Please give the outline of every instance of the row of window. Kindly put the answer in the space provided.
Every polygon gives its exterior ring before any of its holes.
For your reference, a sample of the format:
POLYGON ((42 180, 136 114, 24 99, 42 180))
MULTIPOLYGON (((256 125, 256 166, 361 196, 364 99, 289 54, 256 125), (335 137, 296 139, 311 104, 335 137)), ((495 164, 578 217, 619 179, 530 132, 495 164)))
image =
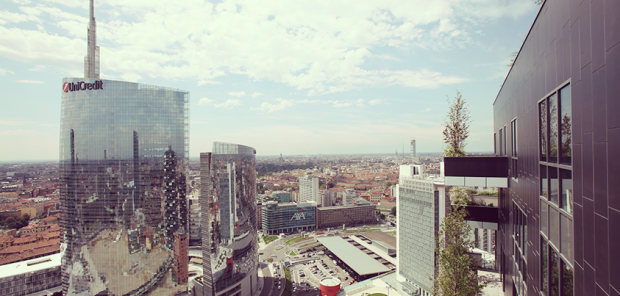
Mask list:
POLYGON ((549 201, 567 212, 572 214, 573 210, 573 190, 572 171, 570 170, 557 168, 553 166, 540 165, 540 195, 549 201))
POLYGON ((573 268, 563 260, 555 249, 548 243, 544 237, 541 237, 541 278, 541 294, 545 296, 573 296, 573 268))
POLYGON ((572 164, 572 118, 571 101, 570 84, 569 84, 539 102, 538 108, 539 116, 540 161, 570 165, 572 164))

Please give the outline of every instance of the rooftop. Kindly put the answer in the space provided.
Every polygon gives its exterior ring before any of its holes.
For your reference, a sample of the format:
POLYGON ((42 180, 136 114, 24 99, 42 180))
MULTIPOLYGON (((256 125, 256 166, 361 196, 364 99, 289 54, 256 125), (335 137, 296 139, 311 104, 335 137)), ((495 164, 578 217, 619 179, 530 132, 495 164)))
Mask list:
POLYGON ((0 269, 0 278, 4 278, 17 275, 36 271, 48 268, 60 267, 62 254, 60 253, 42 257, 30 260, 9 264, 3 265, 0 269))
POLYGON ((331 251, 335 255, 360 275, 367 275, 391 271, 389 269, 379 262, 369 256, 339 236, 335 236, 333 237, 324 237, 318 238, 318 241, 331 251))

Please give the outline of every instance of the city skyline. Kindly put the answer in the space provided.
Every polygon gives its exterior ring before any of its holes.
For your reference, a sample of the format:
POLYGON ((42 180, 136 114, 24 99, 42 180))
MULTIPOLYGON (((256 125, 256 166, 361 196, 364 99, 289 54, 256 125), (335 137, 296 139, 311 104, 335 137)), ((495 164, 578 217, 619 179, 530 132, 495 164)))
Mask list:
MULTIPOLYGON (((480 1, 452 4, 440 1, 422 4, 390 3, 384 4, 356 3, 355 9, 313 3, 304 8, 265 3, 260 8, 243 2, 183 3, 169 8, 165 2, 134 3, 130 2, 96 1, 98 41, 101 52, 101 78, 169 86, 190 91, 192 98, 190 157, 196 157, 214 141, 251 144, 263 155, 394 153, 412 138, 418 139, 418 152, 442 152, 441 122, 447 110, 446 95, 452 98, 456 89, 462 91, 470 106, 473 122, 467 151, 493 151, 492 120, 487 115, 509 68, 510 53, 518 50, 539 8, 535 3, 480 1)), ((88 1, 60 1, 38 4, 21 1, 0 4, 0 84, 6 89, 5 106, 0 113, 0 140, 13 144, 1 148, 2 161, 56 160, 60 117, 59 78, 83 76, 82 60, 87 47, 88 1)))

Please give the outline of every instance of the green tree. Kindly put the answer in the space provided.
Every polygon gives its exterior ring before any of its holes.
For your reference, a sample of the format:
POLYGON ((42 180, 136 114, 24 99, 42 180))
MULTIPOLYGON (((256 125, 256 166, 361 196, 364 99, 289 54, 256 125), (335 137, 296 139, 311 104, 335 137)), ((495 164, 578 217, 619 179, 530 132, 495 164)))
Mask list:
POLYGON ((469 128, 471 121, 467 103, 462 97, 462 93, 457 90, 456 95, 453 102, 448 97, 447 101, 449 105, 449 109, 442 125, 444 127, 443 134, 443 139, 447 146, 444 151, 444 156, 454 157, 457 156, 465 156, 466 154, 464 149, 466 145, 466 140, 469 135, 469 128))
POLYGON ((396 216, 396 206, 393 206, 391 209, 391 215, 396 216))
POLYGON ((468 190, 464 188, 457 187, 453 187, 449 189, 449 194, 451 201, 451 203, 457 205, 466 205, 470 204, 470 196, 468 190))
POLYGON ((466 209, 458 206, 455 210, 446 216, 442 222, 438 236, 436 239, 437 269, 437 273, 433 281, 435 295, 450 296, 464 296, 477 295, 486 286, 486 282, 483 281, 477 276, 475 264, 467 252, 475 246, 475 241, 470 239, 469 235, 473 229, 465 220, 467 213, 466 209))

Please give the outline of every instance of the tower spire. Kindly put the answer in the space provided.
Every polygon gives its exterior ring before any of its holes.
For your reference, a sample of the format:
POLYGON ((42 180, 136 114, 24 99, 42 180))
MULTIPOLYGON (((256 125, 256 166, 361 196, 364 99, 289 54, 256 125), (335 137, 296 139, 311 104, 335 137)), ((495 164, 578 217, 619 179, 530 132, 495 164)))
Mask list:
POLYGON ((89 0, 89 14, 88 37, 88 43, 87 54, 84 59, 84 78, 99 79, 100 77, 100 51, 99 46, 96 45, 96 21, 94 15, 94 0, 89 0))

